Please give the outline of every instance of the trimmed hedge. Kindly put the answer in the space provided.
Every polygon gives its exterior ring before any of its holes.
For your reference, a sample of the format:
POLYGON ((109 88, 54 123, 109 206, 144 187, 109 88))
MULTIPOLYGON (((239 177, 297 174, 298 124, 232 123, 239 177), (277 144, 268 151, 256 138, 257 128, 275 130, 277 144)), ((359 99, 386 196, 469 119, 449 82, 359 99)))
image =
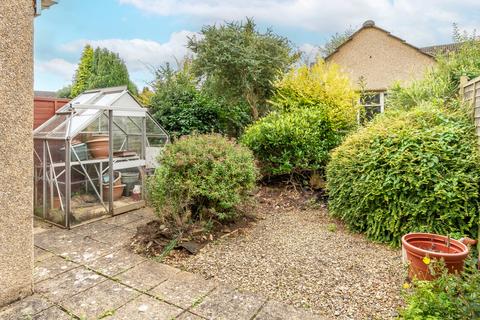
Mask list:
POLYGON ((332 124, 327 119, 324 113, 318 108, 307 108, 285 113, 274 112, 263 118, 248 128, 242 138, 242 142, 252 150, 261 164, 261 170, 264 175, 277 175, 297 173, 321 169, 325 166, 329 156, 329 151, 340 143, 344 133, 332 129, 332 124))
POLYGON ((249 197, 249 193, 255 186, 257 171, 251 151, 218 134, 184 136, 167 146, 159 158, 161 164, 149 182, 149 198, 158 214, 163 218, 175 221, 179 227, 189 222, 204 221, 212 219, 222 220, 233 219, 240 213, 234 208, 249 197))
POLYGON ((480 160, 471 119, 462 114, 450 112, 429 106, 423 106, 407 111, 391 111, 377 117, 371 124, 346 138, 343 144, 333 151, 327 169, 327 180, 329 195, 329 209, 333 215, 344 220, 352 230, 365 233, 372 240, 399 245, 401 236, 409 232, 432 232, 442 234, 457 233, 474 236, 478 222, 479 187, 480 171, 479 166, 480 160))

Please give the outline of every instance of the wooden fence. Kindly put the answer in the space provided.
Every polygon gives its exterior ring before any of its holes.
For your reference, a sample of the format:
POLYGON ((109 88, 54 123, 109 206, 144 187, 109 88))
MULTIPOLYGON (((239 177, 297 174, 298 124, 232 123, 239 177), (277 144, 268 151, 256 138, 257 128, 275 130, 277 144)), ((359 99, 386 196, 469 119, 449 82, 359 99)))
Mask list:
POLYGON ((471 105, 473 109, 473 115, 475 123, 476 130, 476 134, 478 138, 478 143, 480 146, 480 77, 475 78, 469 81, 466 77, 462 77, 460 83, 460 94, 463 98, 463 100, 471 105))
POLYGON ((34 99, 34 123, 33 128, 35 129, 43 123, 54 115, 56 111, 69 102, 69 99, 35 96, 34 99))

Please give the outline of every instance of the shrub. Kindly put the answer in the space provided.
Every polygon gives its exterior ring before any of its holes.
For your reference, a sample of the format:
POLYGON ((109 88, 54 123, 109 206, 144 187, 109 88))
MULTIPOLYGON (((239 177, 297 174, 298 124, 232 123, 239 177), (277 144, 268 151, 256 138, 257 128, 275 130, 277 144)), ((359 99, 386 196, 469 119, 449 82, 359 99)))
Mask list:
POLYGON ((476 269, 474 261, 470 260, 464 272, 460 275, 448 274, 444 268, 438 278, 432 281, 414 281, 412 288, 406 295, 406 305, 400 313, 400 318, 407 320, 425 319, 434 320, 480 319, 480 299, 479 295, 480 281, 480 271, 476 269))
POLYGON ((172 144, 167 146, 160 158, 161 166, 156 171, 149 183, 149 195, 153 206, 161 217, 173 220, 180 226, 190 221, 213 219, 225 220, 234 218, 239 214, 235 207, 247 198, 250 191, 254 188, 257 174, 252 153, 248 149, 237 144, 233 141, 216 134, 198 135, 184 136, 172 144))
POLYGON ((348 78, 340 72, 337 65, 326 65, 322 60, 311 67, 303 66, 288 73, 283 80, 276 84, 276 92, 271 102, 276 111, 247 128, 242 140, 253 152, 262 165, 262 172, 266 175, 277 175, 299 173, 323 169, 328 159, 328 152, 340 143, 344 135, 355 126, 358 107, 355 102, 358 97, 350 85, 348 78))
POLYGON ((365 233, 371 239, 398 245, 402 235, 413 231, 423 231, 445 234, 453 232, 469 235, 475 234, 475 226, 478 222, 479 182, 479 157, 471 119, 459 112, 446 111, 430 106, 424 106, 407 111, 389 111, 379 116, 370 124, 347 138, 344 143, 332 152, 331 160, 327 167, 327 186, 329 193, 329 206, 331 214, 344 220, 352 230, 365 233))
POLYGON ((357 113, 359 109, 357 102, 359 97, 352 86, 347 75, 341 72, 339 66, 335 64, 326 64, 321 59, 317 63, 310 67, 304 65, 297 69, 293 70, 286 74, 282 80, 276 83, 276 90, 271 102, 275 109, 284 112, 296 111, 298 109, 317 109, 323 113, 325 117, 331 124, 333 129, 338 130, 349 130, 353 128, 357 125, 357 113))
POLYGON ((175 71, 168 65, 157 70, 157 78, 154 85, 155 92, 150 99, 151 110, 155 118, 174 138, 193 133, 225 133, 236 137, 250 120, 249 116, 249 107, 240 103, 236 105, 226 103, 222 98, 214 96, 207 87, 200 86, 199 81, 191 71, 190 62, 185 61, 180 70, 175 71))
POLYGON ((403 87, 399 84, 396 84, 389 90, 387 102, 387 107, 393 108, 406 109, 412 108, 422 103, 427 102, 439 106, 450 105, 450 107, 455 108, 459 106, 457 98, 460 81, 460 77, 464 75, 471 79, 480 76, 480 43, 475 36, 458 35, 458 30, 454 36, 457 43, 461 43, 458 51, 451 52, 447 54, 440 54, 436 56, 437 63, 436 67, 427 71, 424 78, 413 82, 408 87, 403 87))
POLYGON ((329 151, 340 143, 342 135, 334 131, 323 113, 317 109, 300 109, 294 112, 282 113, 274 112, 263 118, 247 129, 241 141, 252 150, 261 164, 262 173, 266 175, 277 175, 299 173, 306 171, 318 170, 324 167, 328 158, 329 151))

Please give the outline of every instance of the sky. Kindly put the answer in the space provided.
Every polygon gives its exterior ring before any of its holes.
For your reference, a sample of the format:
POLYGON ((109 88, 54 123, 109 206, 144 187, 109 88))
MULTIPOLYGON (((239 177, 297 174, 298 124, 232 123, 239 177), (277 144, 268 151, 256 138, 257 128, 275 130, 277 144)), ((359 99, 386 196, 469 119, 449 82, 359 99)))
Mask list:
POLYGON ((83 46, 87 43, 117 52, 126 64, 132 79, 140 89, 154 79, 152 69, 163 65, 168 62, 174 65, 188 54, 187 38, 198 33, 204 25, 243 20, 247 17, 253 18, 261 31, 271 28, 275 33, 288 38, 297 49, 304 51, 307 56, 314 56, 318 47, 324 44, 334 33, 343 31, 349 28, 358 29, 365 20, 374 20, 376 25, 418 47, 448 43, 452 42, 452 24, 457 23, 460 28, 471 33, 476 29, 480 31, 480 0, 290 0, 57 0, 58 4, 43 12, 35 20, 35 90, 55 91, 71 83, 83 46))

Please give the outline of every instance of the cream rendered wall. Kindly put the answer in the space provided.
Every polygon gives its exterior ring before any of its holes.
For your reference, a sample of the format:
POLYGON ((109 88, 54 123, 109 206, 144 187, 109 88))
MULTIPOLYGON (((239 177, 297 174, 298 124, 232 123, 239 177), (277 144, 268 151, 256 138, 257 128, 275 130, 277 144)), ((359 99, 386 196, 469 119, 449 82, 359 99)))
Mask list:
POLYGON ((374 27, 367 27, 358 32, 351 40, 347 42, 328 58, 326 62, 333 62, 339 64, 345 72, 349 74, 352 81, 357 85, 360 77, 364 76, 367 90, 385 90, 397 80, 406 83, 414 79, 421 78, 427 68, 435 65, 435 60, 416 49, 387 34, 385 32, 374 27))
POLYGON ((34 13, 32 0, 0 0, 0 7, 0 306, 32 293, 33 265, 33 207, 32 200, 33 144, 32 135, 33 113, 33 23, 34 13))

